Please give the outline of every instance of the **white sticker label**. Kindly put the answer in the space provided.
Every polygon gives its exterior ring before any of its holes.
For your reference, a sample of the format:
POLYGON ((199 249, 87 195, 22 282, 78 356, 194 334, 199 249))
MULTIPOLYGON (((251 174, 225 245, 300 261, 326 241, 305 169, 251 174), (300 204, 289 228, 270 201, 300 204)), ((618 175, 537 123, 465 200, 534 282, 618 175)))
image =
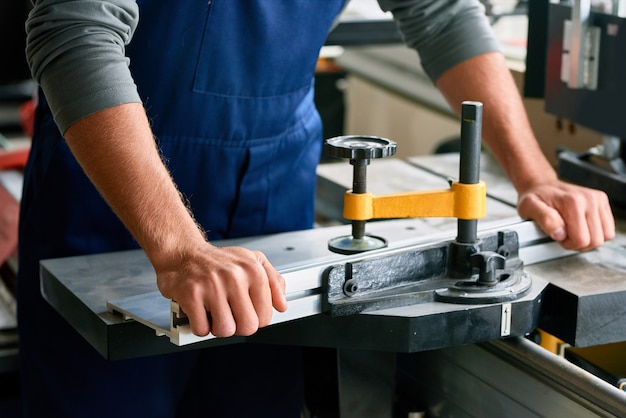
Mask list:
POLYGON ((509 336, 511 332, 511 319, 512 307, 511 303, 502 304, 501 321, 501 336, 509 336))

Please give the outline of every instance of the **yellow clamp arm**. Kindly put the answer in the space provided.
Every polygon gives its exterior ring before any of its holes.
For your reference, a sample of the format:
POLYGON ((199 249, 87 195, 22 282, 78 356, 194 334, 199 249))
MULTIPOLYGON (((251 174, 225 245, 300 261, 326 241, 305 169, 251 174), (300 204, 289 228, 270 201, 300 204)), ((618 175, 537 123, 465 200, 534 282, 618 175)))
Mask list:
POLYGON ((355 194, 349 189, 344 196, 344 218, 351 220, 359 220, 401 218, 438 217, 453 217, 465 220, 472 220, 484 217, 486 213, 486 184, 481 181, 475 184, 464 184, 457 182, 452 183, 450 189, 399 193, 376 196, 371 193, 355 194))

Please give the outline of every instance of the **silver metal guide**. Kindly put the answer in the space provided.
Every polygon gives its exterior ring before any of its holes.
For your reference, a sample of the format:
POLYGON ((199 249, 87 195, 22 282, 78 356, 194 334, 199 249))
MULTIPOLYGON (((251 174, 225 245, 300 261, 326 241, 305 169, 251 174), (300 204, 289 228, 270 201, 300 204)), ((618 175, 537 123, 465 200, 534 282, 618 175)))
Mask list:
MULTIPOLYGON (((322 272, 331 265, 418 249, 439 242, 447 241, 453 238, 450 234, 439 234, 425 237, 416 237, 410 242, 401 242, 397 245, 388 248, 350 256, 334 255, 300 261, 291 264, 275 265, 287 281, 287 297, 289 308, 285 313, 274 312, 271 324, 277 324, 317 315, 322 312, 322 272)), ((137 321, 155 330, 156 334, 166 336, 176 345, 182 346, 214 338, 213 336, 199 337, 191 332, 189 325, 175 325, 178 321, 179 305, 163 297, 157 290, 148 293, 107 301, 107 307, 110 312, 119 313, 126 319, 137 321)), ((573 252, 565 250, 545 236, 533 222, 520 220, 516 217, 491 223, 485 229, 479 229, 481 234, 507 229, 517 232, 520 242, 520 258, 528 265, 558 258, 573 254, 573 252)), ((299 240, 310 231, 301 231, 294 233, 279 234, 273 237, 265 237, 264 248, 254 247, 265 251, 270 260, 278 245, 283 248, 285 242, 289 242, 290 237, 299 240)), ((506 313, 503 305, 500 336, 510 335, 511 313, 510 305, 506 313)), ((398 309, 397 315, 405 315, 406 309, 398 309)), ((359 315, 377 315, 377 312, 367 312, 359 315)), ((384 315, 395 315, 387 308, 384 315)), ((383 224, 395 220, 371 224, 383 224)), ((309 234, 315 234, 314 229, 309 234)), ((323 246, 324 242, 317 244, 323 246)))

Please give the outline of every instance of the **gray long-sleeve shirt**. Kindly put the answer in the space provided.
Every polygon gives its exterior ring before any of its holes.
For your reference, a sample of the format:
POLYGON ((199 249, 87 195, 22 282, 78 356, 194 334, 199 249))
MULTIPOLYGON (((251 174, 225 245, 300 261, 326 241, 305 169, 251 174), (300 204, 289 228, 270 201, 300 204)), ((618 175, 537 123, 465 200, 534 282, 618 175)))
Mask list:
MULTIPOLYGON (((73 123, 97 111, 120 104, 141 101, 134 83, 125 54, 125 47, 131 40, 139 18, 138 6, 134 0, 37 0, 27 22, 27 58, 34 78, 43 88, 59 129, 63 132, 73 123)), ((498 48, 482 6, 477 0, 378 0, 382 9, 392 13, 407 44, 418 52, 425 71, 434 80, 451 67, 467 59, 498 48)))

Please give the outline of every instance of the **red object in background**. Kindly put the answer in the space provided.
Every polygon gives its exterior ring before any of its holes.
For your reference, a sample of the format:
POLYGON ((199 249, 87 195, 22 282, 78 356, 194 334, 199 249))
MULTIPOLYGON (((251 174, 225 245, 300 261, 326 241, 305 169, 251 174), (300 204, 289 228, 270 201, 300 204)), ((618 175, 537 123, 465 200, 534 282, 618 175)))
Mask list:
POLYGON ((26 164, 29 152, 29 148, 22 149, 10 150, 4 151, 0 150, 0 170, 7 169, 22 169, 26 164))
POLYGON ((22 128, 24 132, 28 137, 32 138, 34 129, 35 101, 31 99, 21 105, 19 109, 19 117, 22 128))
MULTIPOLYGON (((29 147, 14 149, 6 150, 0 150, 0 170, 11 169, 22 169, 25 167, 28 157, 29 151, 29 147)), ((32 138, 34 127, 35 101, 31 99, 23 103, 19 108, 19 118, 24 134, 31 138, 32 138)))
MULTIPOLYGON (((19 209, 20 203, 9 192, 4 185, 0 184, 0 266, 9 258, 17 254, 18 229, 19 209)), ((0 170, 9 170, 13 169, 22 170, 25 166, 29 155, 30 147, 5 150, 0 149, 0 170)), ((34 117, 35 107, 34 100, 29 100, 21 105, 19 109, 19 117, 21 125, 25 135, 32 139, 34 127, 34 117)))
POLYGON ((10 257, 16 254, 17 250, 18 232, 19 204, 11 194, 0 184, 0 266, 10 257))

